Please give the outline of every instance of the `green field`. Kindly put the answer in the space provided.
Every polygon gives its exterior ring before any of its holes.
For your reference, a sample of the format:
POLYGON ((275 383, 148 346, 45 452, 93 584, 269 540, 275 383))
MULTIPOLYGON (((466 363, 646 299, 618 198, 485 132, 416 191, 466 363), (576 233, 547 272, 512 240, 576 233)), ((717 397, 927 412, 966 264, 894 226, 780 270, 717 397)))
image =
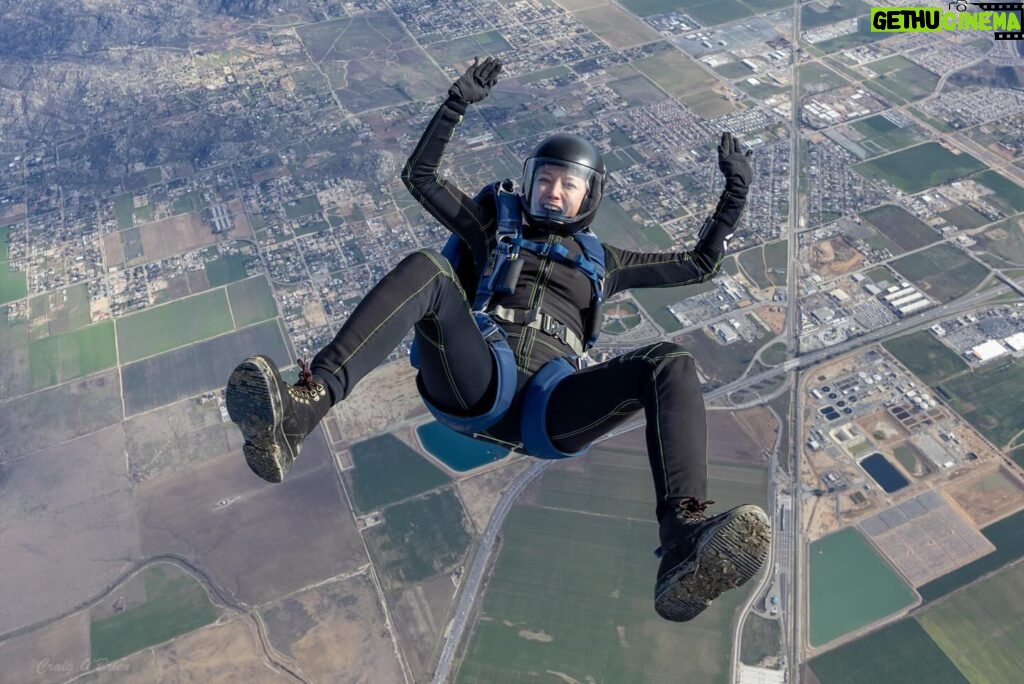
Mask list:
POLYGON ((1001 266, 1010 265, 1024 265, 1024 222, 1024 217, 1014 217, 993 225, 982 234, 973 236, 988 254, 998 258, 1001 266))
MULTIPOLYGON (((857 31, 818 43, 809 49, 812 53, 816 50, 824 54, 829 54, 878 41, 892 35, 885 32, 872 32, 869 17, 865 14, 857 19, 857 31)), ((837 3, 833 6, 837 7, 841 5, 837 3)))
POLYGON ((890 266, 920 288, 929 296, 942 302, 948 302, 970 291, 984 280, 989 272, 984 266, 969 258, 954 247, 945 243, 941 243, 890 262, 890 266))
POLYGON ((94 662, 109 662, 192 631, 213 622, 218 618, 220 611, 210 600, 202 586, 191 576, 174 566, 161 564, 148 567, 128 581, 122 588, 123 596, 142 596, 142 601, 130 601, 123 611, 112 615, 92 618, 90 624, 91 657, 94 662))
POLYGON ((602 310, 605 321, 602 329, 602 333, 611 334, 621 334, 627 332, 640 324, 642 320, 640 312, 636 305, 628 301, 624 301, 611 305, 607 305, 602 310), (614 309, 617 310, 617 318, 609 318, 609 312, 614 309))
POLYGON ((972 179, 994 191, 995 195, 987 197, 1009 213, 1014 213, 1024 211, 1024 189, 1003 175, 991 170, 987 170, 972 177, 972 179))
POLYGON ((417 495, 447 483, 448 479, 442 471, 390 433, 352 445, 351 452, 354 468, 345 472, 344 476, 353 500, 353 507, 362 514, 417 495))
POLYGON ((709 87, 717 80, 692 59, 674 48, 666 44, 664 48, 650 56, 634 62, 633 66, 674 97, 684 97, 699 89, 709 87))
POLYGON ((922 141, 926 137, 924 131, 917 125, 909 123, 901 127, 893 123, 880 114, 877 114, 851 123, 850 127, 865 137, 856 142, 869 152, 871 157, 901 149, 922 141))
POLYGON ((921 461, 916 454, 916 450, 908 445, 901 445, 893 449, 893 455, 903 468, 911 475, 918 477, 924 474, 924 469, 921 461))
POLYGON ((680 96, 679 100, 698 115, 706 119, 710 119, 725 115, 737 109, 736 105, 726 97, 709 88, 705 88, 680 96))
POLYGON ((115 212, 118 224, 118 230, 130 229, 134 224, 133 216, 134 212, 134 204, 133 193, 128 192, 115 198, 115 212))
POLYGON ((627 249, 643 251, 655 251, 666 250, 672 246, 672 240, 660 226, 645 227, 634 221, 631 217, 616 201, 605 201, 593 222, 593 229, 604 242, 627 249))
POLYGON ((231 316, 225 291, 217 289, 181 299, 120 318, 116 323, 119 363, 123 364, 191 343, 200 341, 232 330, 231 316))
POLYGON ((285 213, 289 219, 293 219, 322 210, 322 208, 316 195, 308 195, 288 202, 284 205, 285 213))
POLYGON ((703 26, 712 26, 750 16, 753 12, 750 8, 736 0, 712 0, 712 1, 694 5, 687 8, 687 13, 703 26))
POLYGON ((818 2, 814 2, 802 5, 801 10, 800 25, 802 30, 807 30, 844 20, 853 18, 869 13, 869 6, 860 0, 846 0, 841 3, 830 3, 832 8, 826 8, 826 6, 818 2))
MULTIPOLYGON (((598 448, 572 469, 557 466, 544 473, 535 501, 514 507, 502 530, 503 541, 464 660, 455 680, 458 684, 550 681, 654 683, 688 681, 710 683, 728 681, 729 631, 734 613, 746 598, 746 589, 725 593, 692 623, 666 623, 653 610, 651 594, 658 562, 650 551, 657 545, 657 528, 653 518, 653 487, 646 455, 640 446, 629 452, 598 448), (541 673, 561 673, 546 679, 541 673)), ((713 464, 708 496, 717 501, 716 510, 724 510, 740 501, 759 501, 764 495, 763 470, 750 468, 716 469, 713 464)))
POLYGON ((930 386, 938 385, 951 376, 958 374, 968 369, 968 366, 959 355, 937 339, 930 331, 923 330, 883 342, 884 348, 925 383, 930 386))
POLYGON ((855 528, 849 527, 815 541, 809 546, 810 598, 810 644, 820 646, 912 605, 916 599, 915 594, 886 563, 855 528))
POLYGON ((89 325, 91 321, 88 289, 84 282, 61 290, 55 290, 31 297, 29 301, 30 318, 34 321, 43 320, 44 324, 34 327, 32 331, 32 339, 39 339, 75 330, 89 325))
POLYGON ((609 87, 621 97, 626 100, 629 106, 641 106, 663 101, 667 95, 643 75, 632 70, 634 74, 609 82, 609 87))
POLYGON ((1024 557, 1024 511, 1021 511, 989 525, 981 530, 982 534, 996 547, 995 551, 985 556, 919 587, 918 591, 925 602, 931 602, 1013 562, 1024 557))
POLYGON ((990 223, 990 219, 970 207, 966 205, 957 205, 950 209, 938 214, 948 222, 961 230, 969 230, 990 223))
POLYGON ((787 347, 785 342, 775 342, 762 352, 761 359, 764 363, 770 366, 778 365, 784 362, 786 358, 787 347))
POLYGON ((172 214, 176 215, 193 211, 197 211, 206 207, 207 205, 199 191, 192 190, 177 198, 172 203, 171 210, 172 214))
POLYGON ((1024 392, 1019 391, 1024 385, 1024 359, 1012 359, 996 361, 948 380, 942 386, 953 398, 949 401, 955 410, 999 448, 1007 447, 1022 428, 1021 416, 1024 416, 1024 392))
POLYGON ((245 260, 246 256, 239 254, 229 254, 205 263, 207 279, 211 287, 216 287, 246 278, 245 260))
POLYGON ((786 258, 788 246, 788 240, 782 240, 774 243, 745 250, 738 255, 739 262, 745 274, 751 278, 760 289, 768 289, 774 286, 784 286, 786 281, 786 258))
POLYGON ((969 175, 985 167, 981 161, 966 153, 954 154, 937 142, 929 142, 854 165, 855 170, 866 177, 882 179, 911 194, 969 175))
POLYGON ((388 591, 413 584, 454 568, 467 552, 471 539, 468 529, 470 524, 452 486, 384 509, 384 523, 368 529, 363 535, 384 588, 388 591))
POLYGON ((745 664, 756 666, 766 658, 778 657, 781 653, 781 626, 778 620, 765 619, 754 614, 749 614, 745 622, 742 635, 740 660, 745 664))
POLYGON ((799 79, 799 93, 801 97, 819 93, 845 86, 851 83, 831 69, 817 62, 804 63, 798 67, 799 79))
POLYGON ((235 328, 239 328, 275 317, 278 313, 277 308, 269 282, 265 276, 258 276, 233 283, 226 288, 235 328))
POLYGON ((864 85, 897 104, 901 104, 920 99, 932 93, 938 82, 938 76, 900 55, 896 55, 868 64, 867 68, 876 73, 877 77, 864 81, 864 85))
POLYGON ((13 229, 3 226, 0 230, 0 304, 22 299, 27 296, 27 279, 24 271, 12 271, 9 267, 9 232, 13 229))
POLYGON ((902 251, 908 251, 923 247, 939 239, 939 234, 929 226, 901 207, 893 204, 885 204, 861 213, 860 216, 876 226, 885 237, 900 247, 902 251))
POLYGON ((84 376, 117 365, 117 360, 114 339, 114 322, 109 320, 74 331, 29 342, 29 367, 31 388, 35 390, 84 376))
POLYGON ((873 682, 880 684, 956 684, 968 682, 956 667, 915 619, 903 619, 861 638, 841 646, 811 660, 809 664, 819 684, 862 684, 873 682))

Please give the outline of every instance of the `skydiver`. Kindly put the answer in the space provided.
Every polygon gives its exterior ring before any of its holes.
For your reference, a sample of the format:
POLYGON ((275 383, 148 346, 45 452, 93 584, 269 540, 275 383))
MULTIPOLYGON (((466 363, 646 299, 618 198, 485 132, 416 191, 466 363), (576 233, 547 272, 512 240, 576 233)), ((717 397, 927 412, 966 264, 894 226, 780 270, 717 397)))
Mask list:
POLYGON ((461 432, 546 459, 582 455, 591 443, 643 409, 646 417, 646 442, 655 488, 661 559, 654 592, 656 613, 673 622, 694 619, 716 596, 753 578, 767 556, 771 525, 762 509, 749 504, 709 517, 705 407, 693 356, 677 343, 661 342, 639 348, 600 364, 588 365, 584 356, 600 329, 600 301, 631 288, 677 286, 705 282, 717 273, 743 209, 751 180, 750 154, 730 132, 723 133, 717 152, 725 187, 712 214, 704 222, 693 250, 674 253, 637 253, 599 242, 589 228, 603 196, 606 170, 599 150, 582 136, 561 134, 543 140, 525 161, 520 189, 508 180, 488 186, 472 199, 437 174, 443 153, 469 106, 486 98, 503 67, 498 59, 475 61, 453 85, 403 168, 402 180, 421 205, 454 235, 444 255, 428 248, 412 252, 370 290, 333 339, 309 364, 301 359, 298 383, 287 386, 273 361, 262 354, 245 359, 231 374, 226 391, 227 410, 245 438, 244 453, 250 468, 267 481, 280 482, 291 467, 303 441, 333 405, 343 401, 363 377, 383 361, 413 328, 417 389, 437 420, 461 432))

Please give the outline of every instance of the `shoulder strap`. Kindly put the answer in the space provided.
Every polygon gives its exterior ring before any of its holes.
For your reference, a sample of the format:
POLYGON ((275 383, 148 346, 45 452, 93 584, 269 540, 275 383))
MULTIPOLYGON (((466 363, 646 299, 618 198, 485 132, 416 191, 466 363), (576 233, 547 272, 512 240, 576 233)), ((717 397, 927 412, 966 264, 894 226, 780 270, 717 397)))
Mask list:
POLYGON ((605 253, 603 245, 589 227, 573 234, 583 253, 583 259, 577 257, 576 267, 585 273, 592 283, 592 298, 591 315, 586 325, 585 335, 585 348, 588 349, 595 344, 600 331, 601 307, 603 300, 604 280, 606 271, 605 264, 605 253))
POLYGON ((518 242, 522 232, 522 212, 520 200, 510 179, 491 184, 482 190, 477 197, 481 197, 486 193, 493 193, 497 214, 497 224, 496 245, 490 256, 484 271, 480 274, 473 303, 473 310, 481 312, 485 310, 495 290, 496 280, 503 272, 505 263, 511 259, 517 259, 519 252, 518 242))

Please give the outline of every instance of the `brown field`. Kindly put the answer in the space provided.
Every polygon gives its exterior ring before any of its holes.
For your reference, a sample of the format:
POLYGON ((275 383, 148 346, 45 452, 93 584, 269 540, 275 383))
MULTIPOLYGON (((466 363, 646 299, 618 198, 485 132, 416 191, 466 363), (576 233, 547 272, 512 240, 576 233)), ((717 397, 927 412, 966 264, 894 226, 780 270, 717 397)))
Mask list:
POLYGON ((300 593, 266 607, 261 611, 272 644, 276 650, 291 657, 297 670, 309 681, 324 682, 402 682, 402 673, 373 583, 366 573, 346 580, 328 583, 300 593))
MULTIPOLYGON (((30 391, 31 383, 28 346, 20 340, 10 339, 0 342, 0 396, 1 403, 30 391), (13 348, 4 348, 10 344, 13 348)), ((0 421, 0 441, 4 440, 5 432, 4 425, 0 421)), ((18 337, 22 337, 22 331, 27 333, 28 325, 20 326, 18 337)), ((5 450, 3 446, 0 446, 0 458, 2 458, 5 450)), ((9 328, 4 334, 11 333, 9 328)))
POLYGON ((817 242, 811 245, 809 257, 814 271, 825 277, 845 274, 858 269, 863 261, 863 255, 855 249, 841 235, 817 242))
POLYGON ((614 49, 620 49, 660 39, 660 34, 652 29, 634 16, 611 4, 600 6, 574 12, 575 18, 589 28, 605 42, 614 49))
POLYGON ((29 454, 120 422, 123 418, 118 371, 114 369, 94 376, 37 392, 21 400, 0 405, 0 461, 29 454), (46 425, 44 431, 38 428, 46 425))
POLYGON ((715 410, 707 412, 708 434, 708 456, 710 460, 758 465, 762 465, 767 462, 762 453, 763 449, 771 449, 775 444, 778 425, 766 408, 756 408, 740 411, 729 411, 715 410))
POLYGON ((391 615, 415 681, 429 681, 436 656, 435 650, 445 630, 455 590, 449 573, 390 597, 391 615))
POLYGON ((1005 469, 994 465, 986 467, 973 474, 950 485, 944 490, 976 524, 981 527, 1014 513, 1024 506, 1024 489, 1019 479, 1005 469))
POLYGON ((81 611, 43 628, 0 643, 0 671, 4 682, 33 682, 37 684, 53 684, 66 681, 81 672, 80 665, 90 657, 89 628, 88 613, 81 611))
POLYGON ((140 483, 155 477, 177 472, 226 453, 234 453, 241 459, 242 435, 232 422, 222 422, 217 400, 211 400, 201 405, 194 397, 161 408, 134 416, 125 423, 128 468, 133 482, 140 483))
POLYGON ((259 652, 251 621, 236 617, 226 622, 212 624, 150 649, 146 649, 107 665, 96 673, 95 684, 147 684, 160 681, 191 682, 295 682, 294 678, 272 669, 259 652))
POLYGON ((477 533, 482 533, 486 527, 493 511, 500 499, 502 494, 520 474, 529 468, 534 463, 530 457, 511 455, 499 463, 500 467, 494 468, 465 479, 457 481, 456 486, 459 495, 477 533))
POLYGON ((78 439, 72 440, 3 464, 3 495, 0 499, 0 548, 18 551, 4 553, 3 580, 0 584, 0 634, 59 615, 101 592, 127 569, 133 559, 138 557, 138 524, 124 464, 124 435, 120 423, 78 439))
POLYGON ((253 231, 242 204, 241 200, 236 199, 228 202, 226 204, 232 219, 233 226, 228 234, 232 237, 249 238, 253 238, 253 231))
POLYGON ((335 413, 345 440, 352 443, 392 429, 402 422, 428 413, 417 391, 414 378, 417 372, 405 359, 378 367, 364 378, 335 413))
POLYGON ((202 219, 199 212, 191 212, 145 224, 138 228, 141 238, 144 254, 129 261, 128 265, 162 259, 216 243, 217 237, 202 219))
POLYGON ((239 453, 230 453, 200 463, 186 471, 148 481, 136 488, 142 550, 146 554, 173 552, 185 556, 204 569, 223 589, 249 605, 260 605, 307 586, 352 571, 369 562, 333 468, 322 431, 317 431, 307 440, 300 458, 284 483, 274 485, 264 482, 250 471, 239 453))
POLYGON ((909 436, 909 432, 885 410, 879 410, 857 419, 855 423, 865 435, 869 437, 875 444, 890 450, 902 443, 905 437, 909 436), (880 438, 875 433, 884 433, 884 437, 880 438))
POLYGON ((121 240, 121 236, 119 232, 113 232, 102 237, 102 246, 105 267, 118 266, 124 262, 124 255, 121 240))
POLYGON ((755 308, 754 312, 757 317, 761 321, 776 335, 781 334, 784 329, 785 319, 785 311, 782 307, 772 305, 755 308))

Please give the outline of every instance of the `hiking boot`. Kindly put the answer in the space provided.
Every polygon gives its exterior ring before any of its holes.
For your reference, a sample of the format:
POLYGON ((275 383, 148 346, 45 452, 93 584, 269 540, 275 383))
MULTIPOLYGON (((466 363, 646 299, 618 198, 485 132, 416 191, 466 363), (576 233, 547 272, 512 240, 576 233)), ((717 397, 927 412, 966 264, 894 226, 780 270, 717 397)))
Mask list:
POLYGON ((230 417, 239 427, 245 440, 243 450, 249 467, 258 475, 269 482, 281 482, 292 466, 303 441, 330 409, 331 401, 325 385, 315 378, 304 361, 299 359, 300 371, 298 383, 290 387, 283 381, 274 362, 266 356, 258 355, 247 359, 234 369, 229 379, 225 393, 227 409, 230 417))
POLYGON ((655 552, 661 559, 655 589, 655 611, 664 618, 673 621, 687 621, 693 619, 723 592, 742 585, 756 575, 768 554, 771 537, 770 520, 761 508, 751 505, 743 505, 708 519, 703 512, 713 501, 701 503, 692 497, 681 500, 676 509, 665 514, 661 519, 659 533, 662 546, 655 552))

